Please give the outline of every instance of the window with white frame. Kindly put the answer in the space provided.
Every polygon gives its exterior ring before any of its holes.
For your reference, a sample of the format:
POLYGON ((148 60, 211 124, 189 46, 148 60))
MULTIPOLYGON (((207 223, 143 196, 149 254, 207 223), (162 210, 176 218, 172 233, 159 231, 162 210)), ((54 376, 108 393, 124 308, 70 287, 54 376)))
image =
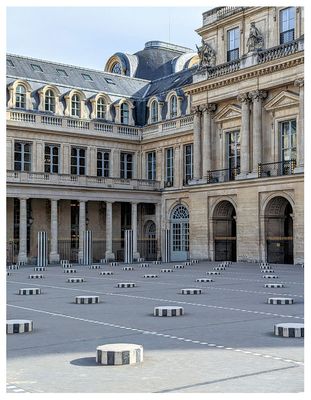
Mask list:
POLYGON ((97 101, 96 110, 96 117, 99 119, 105 119, 106 115, 106 103, 104 98, 100 97, 97 101))
POLYGON ((14 170, 17 171, 31 171, 31 143, 23 142, 15 142, 14 145, 14 170))
POLYGON ((81 115, 81 104, 80 97, 78 94, 74 94, 71 99, 71 115, 76 117, 80 117, 81 115))
POLYGON ((287 161, 296 160, 296 153, 296 119, 292 119, 292 120, 283 121, 279 123, 280 128, 281 148, 281 161, 283 162, 287 161))
POLYGON ((158 122, 158 104, 156 100, 154 100, 153 102, 152 100, 151 107, 151 116, 150 121, 151 119, 151 123, 155 123, 158 122))
POLYGON ((238 59, 239 59, 240 36, 240 31, 238 27, 237 27, 227 31, 227 62, 232 61, 238 59))
POLYGON ((82 148, 72 147, 71 150, 71 174, 74 175, 85 175, 86 173, 86 150, 82 148))
POLYGON ((154 151, 147 153, 147 179, 150 180, 155 180, 156 178, 156 152, 154 151))
POLYGON ((45 172, 48 173, 58 173, 59 171, 59 145, 47 144, 45 146, 45 153, 44 164, 45 172))
POLYGON ((109 151, 99 150, 97 152, 97 176, 100 177, 109 177, 109 167, 110 153, 109 151))
POLYGON ((18 108, 25 109, 26 107, 26 90, 24 86, 23 85, 19 85, 16 87, 15 96, 15 107, 18 108))
POLYGON ((184 146, 184 183, 187 184, 189 180, 193 179, 193 145, 191 144, 189 144, 184 146))
POLYGON ((123 153, 123 151, 120 155, 120 177, 124 179, 132 179, 133 173, 133 154, 129 153, 123 153))
POLYGON ((171 147, 172 148, 167 148, 165 151, 165 180, 167 184, 173 185, 173 172, 174 174, 173 167, 173 148, 171 147))
POLYGON ((227 143, 227 156, 228 172, 229 174, 228 179, 230 180, 234 180, 236 175, 240 172, 240 132, 239 130, 235 130, 226 133, 227 143))
POLYGON ((280 11, 280 17, 279 21, 280 31, 280 44, 282 44, 290 42, 294 40, 295 38, 295 22, 296 24, 295 15, 295 8, 293 7, 289 7, 280 11))
POLYGON ((55 113, 55 96, 53 91, 49 89, 45 92, 45 111, 51 112, 55 113))
POLYGON ((174 118, 177 117, 177 97, 178 96, 175 95, 171 96, 170 101, 170 118, 174 118))
POLYGON ((121 124, 125 124, 128 125, 129 123, 129 107, 127 103, 122 103, 120 109, 120 120, 121 124))

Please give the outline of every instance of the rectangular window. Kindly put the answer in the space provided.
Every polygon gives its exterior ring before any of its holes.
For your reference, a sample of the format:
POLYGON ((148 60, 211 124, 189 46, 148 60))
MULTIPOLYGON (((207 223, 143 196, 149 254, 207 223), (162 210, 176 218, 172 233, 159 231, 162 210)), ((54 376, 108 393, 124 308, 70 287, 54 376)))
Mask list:
POLYGON ((173 184, 173 173, 174 175, 173 166, 173 148, 167 148, 165 152, 165 176, 166 186, 172 186, 173 184))
POLYGON ((45 172, 48 173, 58 173, 59 171, 59 146, 57 145, 45 145, 45 155, 44 164, 45 172))
POLYGON ((71 150, 71 174, 74 175, 85 175, 86 173, 86 150, 82 148, 78 148, 72 147, 71 150))
POLYGON ((295 38, 295 7, 290 7, 280 11, 280 17, 279 21, 280 29, 280 44, 282 44, 290 42, 294 40, 295 38))
POLYGON ((227 31, 227 62, 239 59, 240 36, 240 32, 238 27, 227 31))
POLYGON ((292 160, 296 160, 296 120, 294 119, 295 120, 290 120, 281 122, 280 124, 281 146, 281 161, 283 162, 292 160))
POLYGON ((133 155, 130 153, 121 153, 120 156, 120 177, 126 179, 132 179, 133 173, 133 155))
POLYGON ((188 181, 192 179, 193 179, 193 145, 191 144, 189 144, 184 146, 184 184, 188 184, 188 181))
POLYGON ((227 178, 230 180, 234 180, 236 175, 239 173, 240 167, 240 133, 237 129, 237 131, 227 132, 227 153, 228 161, 227 159, 228 165, 228 172, 229 174, 227 178))
POLYGON ((17 171, 31 171, 31 143, 17 142, 15 142, 14 147, 14 170, 17 171))
POLYGON ((156 152, 154 151, 147 153, 147 179, 150 180, 156 180, 156 152))
POLYGON ((107 151, 98 150, 97 153, 97 176, 100 177, 109 177, 109 163, 110 153, 107 151))

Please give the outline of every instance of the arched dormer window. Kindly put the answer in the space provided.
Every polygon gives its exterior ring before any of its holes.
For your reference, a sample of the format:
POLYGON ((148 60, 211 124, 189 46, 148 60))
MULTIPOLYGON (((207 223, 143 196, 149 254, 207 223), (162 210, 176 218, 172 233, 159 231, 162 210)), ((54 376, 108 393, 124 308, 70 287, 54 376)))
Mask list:
POLYGON ((90 98, 89 100, 91 104, 91 119, 99 119, 109 121, 113 120, 112 119, 112 118, 110 110, 111 100, 109 96, 105 93, 100 92, 90 98))
POLYGON ((15 107, 17 108, 26 109, 26 90, 24 85, 19 84, 16 88, 15 95, 15 107))
POLYGON ((167 109, 166 118, 169 119, 175 118, 181 116, 181 112, 182 96, 178 94, 175 90, 173 90, 168 93, 167 94, 165 100, 167 105, 167 109))
POLYGON ((79 95, 78 94, 74 94, 71 99, 71 116, 77 117, 81 117, 81 100, 79 95))
POLYGON ((56 114, 57 115, 61 115, 62 111, 62 108, 59 100, 60 98, 60 93, 57 87, 51 85, 47 85, 38 90, 38 93, 40 101, 38 108, 39 111, 56 114))
POLYGON ((121 124, 124 124, 129 125, 129 108, 128 104, 124 102, 124 103, 121 104, 120 111, 120 120, 121 124))
POLYGON ((64 97, 66 105, 65 111, 65 115, 69 117, 80 118, 85 119, 89 118, 88 111, 86 105, 85 106, 86 98, 84 92, 76 89, 77 90, 72 90, 65 95, 64 97))
POLYGON ((10 83, 8 87, 9 93, 8 108, 16 108, 28 110, 32 110, 33 106, 31 96, 32 89, 30 85, 27 81, 18 79, 11 83, 10 83))
POLYGON ((106 103, 104 98, 102 97, 101 97, 97 100, 96 107, 96 118, 101 119, 105 119, 106 117, 106 103))
POLYGON ((150 119, 151 123, 155 123, 158 122, 158 113, 159 115, 158 108, 158 104, 156 100, 152 101, 150 109, 150 119))
POLYGON ((48 89, 45 93, 44 110, 50 112, 55 113, 56 107, 55 96, 54 92, 50 89, 48 89))
POLYGON ((175 95, 171 96, 170 101, 170 118, 174 118, 177 117, 178 112, 177 105, 177 97, 178 96, 175 95))
POLYGON ((134 107, 135 107, 130 99, 127 99, 123 98, 118 101, 114 103, 115 111, 115 123, 117 123, 127 125, 131 125, 131 126, 135 125, 134 119, 133 116, 133 111, 134 107))

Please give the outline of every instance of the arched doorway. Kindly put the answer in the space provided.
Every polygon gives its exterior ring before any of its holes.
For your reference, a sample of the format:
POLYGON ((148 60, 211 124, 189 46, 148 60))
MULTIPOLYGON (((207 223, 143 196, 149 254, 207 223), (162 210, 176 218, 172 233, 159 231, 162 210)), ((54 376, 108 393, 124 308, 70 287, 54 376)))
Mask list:
POLYGON ((156 231, 156 224, 152 221, 151 220, 146 222, 144 231, 145 241, 145 259, 148 260, 156 260, 157 256, 157 252, 156 231))
POLYGON ((291 205, 287 199, 280 196, 278 196, 271 199, 268 203, 265 210, 265 232, 267 256, 267 261, 272 263, 293 264, 293 221, 292 217, 293 211, 291 205))
POLYGON ((234 207, 231 202, 224 200, 219 202, 215 208, 213 215, 213 229, 214 243, 215 261, 236 261, 236 212, 234 207))
POLYGON ((187 260, 189 255, 189 212, 187 208, 183 205, 179 204, 172 210, 171 217, 171 261, 180 261, 187 260))

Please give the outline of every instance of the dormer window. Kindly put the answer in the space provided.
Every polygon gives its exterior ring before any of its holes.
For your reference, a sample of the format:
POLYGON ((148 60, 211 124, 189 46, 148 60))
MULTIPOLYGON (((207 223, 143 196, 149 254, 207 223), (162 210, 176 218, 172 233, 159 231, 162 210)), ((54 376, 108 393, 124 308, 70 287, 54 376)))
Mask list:
POLYGON ((105 80, 108 84, 112 84, 115 85, 114 81, 113 80, 109 78, 105 78, 105 80))
POLYGON ((24 86, 22 85, 18 85, 16 88, 16 99, 15 104, 16 108, 26 109, 26 90, 24 86))
POLYGON ((151 104, 151 111, 150 109, 151 115, 151 123, 155 123, 158 122, 158 104, 156 100, 154 100, 151 104))
POLYGON ((33 70, 33 71, 42 72, 43 72, 42 68, 38 65, 34 64, 31 64, 31 66, 33 70))
POLYGON ((93 80, 90 75, 82 73, 82 78, 83 76, 84 80, 89 81, 93 81, 93 80))
POLYGON ((122 68, 120 63, 118 62, 114 64, 111 70, 112 73, 118 74, 122 75, 122 68))
POLYGON ((66 76, 67 78, 68 75, 66 71, 62 69, 56 69, 57 73, 61 76, 66 76))
POLYGON ((106 104, 104 99, 103 98, 99 98, 97 102, 96 115, 97 118, 100 119, 105 119, 106 115, 106 104))
POLYGON ((71 115, 76 117, 80 117, 81 115, 81 103, 80 98, 78 94, 74 94, 71 99, 71 115))
POLYGON ((127 103, 122 103, 121 106, 121 114, 120 118, 121 124, 129 125, 129 107, 127 103))
POLYGON ((45 111, 51 112, 55 113, 55 96, 53 91, 49 89, 49 90, 46 91, 45 96, 45 111))
POLYGON ((170 118, 174 118, 177 117, 177 98, 174 94, 170 99, 170 118))

